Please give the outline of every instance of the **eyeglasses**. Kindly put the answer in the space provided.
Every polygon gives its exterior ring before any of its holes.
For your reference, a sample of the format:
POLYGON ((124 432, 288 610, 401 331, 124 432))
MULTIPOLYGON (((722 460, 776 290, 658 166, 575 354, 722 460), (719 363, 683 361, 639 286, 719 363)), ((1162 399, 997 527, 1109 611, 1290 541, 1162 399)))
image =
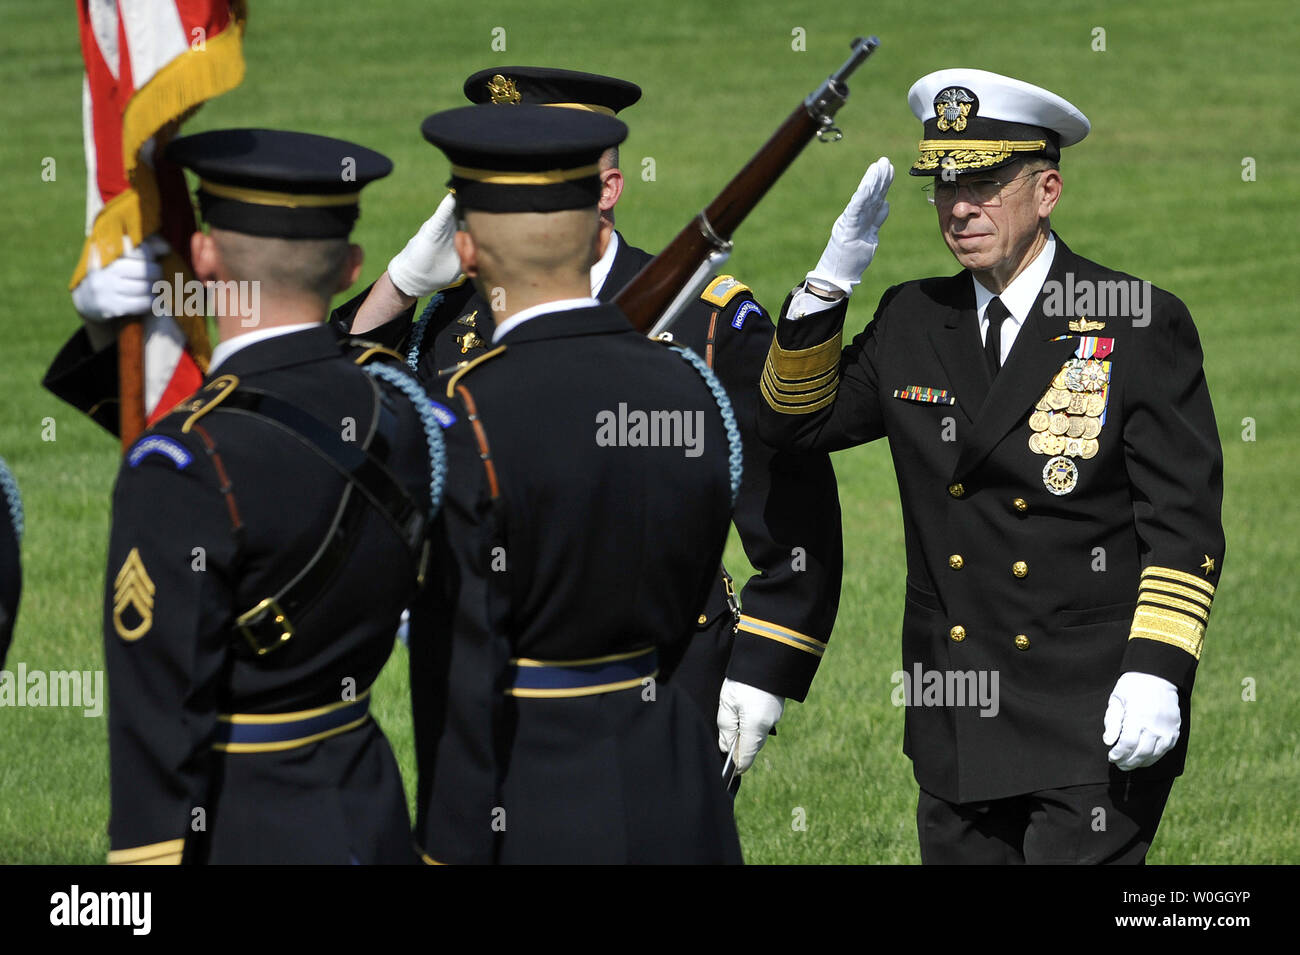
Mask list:
POLYGON ((1046 170, 1038 170, 1033 172, 1025 173, 1005 181, 994 178, 984 178, 959 182, 934 181, 921 187, 929 204, 948 206, 955 204, 961 191, 965 190, 970 203, 983 207, 999 207, 1002 203, 1002 191, 1007 185, 1018 180, 1037 175, 1046 170))

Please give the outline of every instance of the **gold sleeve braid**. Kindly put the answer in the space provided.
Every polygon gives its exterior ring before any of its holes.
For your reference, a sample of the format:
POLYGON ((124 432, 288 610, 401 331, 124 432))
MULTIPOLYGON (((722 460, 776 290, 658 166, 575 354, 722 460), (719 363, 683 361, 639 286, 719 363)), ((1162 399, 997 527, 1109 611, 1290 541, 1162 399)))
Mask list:
POLYGON ((788 350, 781 347, 774 338, 770 347, 760 384, 761 391, 768 405, 775 411, 785 414, 809 414, 834 402, 839 382, 839 365, 841 349, 841 334, 837 332, 834 337, 820 344, 804 349, 788 350))
POLYGON ((1129 639, 1151 639, 1178 647, 1199 660, 1215 589, 1214 585, 1192 574, 1170 568, 1151 566, 1142 571, 1137 607, 1129 639))

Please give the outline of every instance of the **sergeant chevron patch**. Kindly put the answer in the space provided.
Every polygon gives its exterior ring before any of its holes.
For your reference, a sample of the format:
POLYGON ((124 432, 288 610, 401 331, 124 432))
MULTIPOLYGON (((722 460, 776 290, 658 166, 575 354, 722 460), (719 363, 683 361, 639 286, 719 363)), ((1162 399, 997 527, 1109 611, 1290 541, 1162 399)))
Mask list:
POLYGON ((137 548, 132 548, 115 578, 113 620, 115 632, 125 641, 132 642, 142 637, 152 628, 155 587, 147 571, 137 548), (132 611, 133 620, 128 620, 127 611, 132 611))

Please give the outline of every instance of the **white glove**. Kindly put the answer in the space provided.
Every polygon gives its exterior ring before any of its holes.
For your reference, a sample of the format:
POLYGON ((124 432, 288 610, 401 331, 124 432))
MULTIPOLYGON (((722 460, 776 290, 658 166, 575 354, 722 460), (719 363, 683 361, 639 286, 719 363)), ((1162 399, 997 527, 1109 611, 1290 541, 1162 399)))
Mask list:
POLYGON ((1105 714, 1103 742, 1112 747, 1108 755, 1110 761, 1125 771, 1152 765, 1173 747, 1179 738, 1181 720, 1177 689, 1172 683, 1158 676, 1137 672, 1126 672, 1120 676, 1111 694, 1105 714))
POLYGON ((725 678, 721 690, 717 722, 719 734, 718 743, 720 750, 733 755, 738 773, 743 773, 750 767, 766 740, 770 730, 783 715, 784 700, 780 697, 752 686, 725 678))
POLYGON ((407 295, 419 298, 450 284, 460 275, 461 270, 453 239, 456 229, 454 210, 454 196, 449 193, 440 203, 434 213, 420 228, 401 251, 390 260, 387 269, 388 276, 398 290, 407 295))
POLYGON ((159 235, 147 237, 139 248, 134 248, 129 237, 123 236, 123 254, 108 265, 101 267, 98 252, 92 247, 87 274, 72 292, 73 305, 87 322, 104 322, 125 316, 150 313, 155 296, 152 289, 154 282, 162 278, 162 269, 157 260, 168 251, 169 246, 159 235))
POLYGON ((833 226, 830 239, 815 269, 807 274, 807 278, 850 294, 869 265, 877 249, 880 229, 889 214, 889 205, 885 197, 894 175, 892 164, 882 156, 866 170, 852 198, 833 226))

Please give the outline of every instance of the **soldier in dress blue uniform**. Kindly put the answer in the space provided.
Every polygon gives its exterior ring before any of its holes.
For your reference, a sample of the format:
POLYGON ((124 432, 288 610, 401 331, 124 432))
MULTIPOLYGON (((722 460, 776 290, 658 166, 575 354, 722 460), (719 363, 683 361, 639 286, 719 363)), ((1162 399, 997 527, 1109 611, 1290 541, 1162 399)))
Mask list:
POLYGON ((11 640, 16 620, 22 585, 20 547, 24 526, 24 516, 21 498, 15 481, 4 460, 0 457, 0 669, 2 669, 11 640))
POLYGON ((446 428, 449 482, 427 598, 412 609, 410 646, 419 780, 417 839, 430 863, 740 862, 739 845, 728 799, 720 784, 713 726, 673 681, 659 682, 661 657, 688 638, 717 570, 742 472, 742 449, 729 399, 704 362, 687 349, 638 335, 621 312, 591 296, 589 274, 600 230, 598 157, 627 135, 623 122, 600 113, 523 105, 508 111, 488 105, 464 107, 428 117, 422 133, 450 158, 460 230, 453 237, 460 267, 481 295, 499 298, 487 350, 440 382, 434 405, 446 428))
MULTIPOLYGON (((249 316, 227 306, 216 315, 221 335, 202 388, 143 434, 124 456, 114 492, 104 616, 105 653, 109 683, 110 863, 415 863, 408 812, 396 761, 369 709, 371 686, 390 655, 399 614, 416 593, 441 480, 441 435, 421 389, 394 357, 376 363, 376 347, 344 348, 325 324, 330 297, 356 280, 362 249, 348 243, 363 186, 391 172, 389 159, 354 143, 301 133, 233 129, 203 133, 171 142, 169 156, 199 176, 198 201, 209 231, 192 236, 194 271, 199 280, 259 283, 259 312, 249 316)), ((79 335, 61 354, 51 384, 88 412, 105 397, 104 363, 79 335)))
MULTIPOLYGON (((842 569, 840 514, 834 474, 828 454, 775 452, 756 437, 757 385, 773 332, 772 322, 743 282, 719 275, 675 323, 670 335, 699 354, 716 372, 732 400, 746 451, 745 479, 733 516, 742 546, 756 571, 738 596, 724 567, 699 612, 691 638, 663 652, 660 676, 689 691, 710 720, 718 720, 721 750, 735 753, 739 770, 747 769, 782 711, 785 697, 804 701, 826 646, 837 613, 842 569)), ((453 248, 452 199, 450 195, 371 288, 335 312, 335 322, 367 336, 382 338, 407 355, 420 378, 436 391, 437 381, 492 347, 493 305, 467 281, 439 289, 460 274, 453 248), (437 292, 417 324, 410 323, 418 297, 437 292)), ((480 71, 467 78, 463 90, 470 102, 503 106, 533 104, 613 115, 640 100, 641 88, 621 79, 582 72, 542 67, 500 67, 480 71)), ((596 260, 590 271, 591 295, 608 303, 653 257, 630 243, 615 229, 615 207, 624 188, 617 147, 606 150, 599 159, 601 222, 596 260)))
MULTIPOLYGON (((910 89, 909 103, 925 129, 912 175, 933 177, 931 196, 945 243, 964 269, 955 276, 902 283, 885 291, 871 323, 840 351, 849 282, 812 276, 788 298, 764 375, 760 431, 781 448, 833 450, 888 437, 902 497, 907 558, 903 648, 907 710, 904 743, 920 787, 917 822, 923 863, 1134 863, 1143 862, 1188 746, 1191 690, 1223 561, 1221 452, 1196 330, 1186 307, 1174 295, 1078 256, 1052 231, 1049 218, 1061 195, 1060 153, 1089 133, 1088 119, 1060 96, 1018 80, 977 70, 944 70, 925 76, 910 89), (996 689, 988 703, 975 687, 996 689)), ((893 169, 873 166, 834 231, 827 255, 861 237, 873 245, 893 169)), ((840 279, 857 280, 870 256, 839 272, 840 279)))

